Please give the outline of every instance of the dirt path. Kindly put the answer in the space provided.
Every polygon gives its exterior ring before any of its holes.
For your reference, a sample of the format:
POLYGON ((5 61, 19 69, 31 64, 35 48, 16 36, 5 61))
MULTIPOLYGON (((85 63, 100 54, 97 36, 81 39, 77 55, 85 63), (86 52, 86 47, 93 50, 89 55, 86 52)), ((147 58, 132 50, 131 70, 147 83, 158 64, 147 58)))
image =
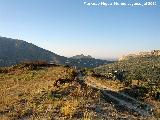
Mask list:
POLYGON ((103 94, 105 98, 109 99, 115 103, 117 103, 115 104, 121 107, 123 106, 123 108, 127 109, 127 110, 135 112, 142 116, 151 116, 153 112, 153 106, 150 105, 137 100, 123 93, 119 93, 119 92, 114 90, 110 88, 106 88, 106 86, 101 84, 96 83, 92 81, 91 81, 86 80, 85 82, 84 78, 80 72, 78 76, 79 80, 84 81, 87 85, 100 90, 102 94, 103 94))

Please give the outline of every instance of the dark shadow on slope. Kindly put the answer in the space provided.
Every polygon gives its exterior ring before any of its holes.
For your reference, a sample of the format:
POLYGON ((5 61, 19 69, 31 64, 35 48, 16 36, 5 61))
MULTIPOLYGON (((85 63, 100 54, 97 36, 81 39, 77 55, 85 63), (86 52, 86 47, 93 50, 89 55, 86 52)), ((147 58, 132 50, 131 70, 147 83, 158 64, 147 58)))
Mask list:
POLYGON ((148 89, 144 87, 132 86, 134 87, 124 89, 118 92, 123 93, 124 93, 138 100, 139 100, 143 101, 146 96, 147 92, 148 94, 148 89))
MULTIPOLYGON (((109 97, 110 96, 106 96, 105 92, 106 92, 113 95, 118 96, 118 93, 117 93, 113 91, 105 90, 106 91, 101 90, 103 100, 104 98, 105 100, 106 101, 113 105, 118 111, 123 112, 128 112, 132 113, 134 112, 130 110, 126 107, 120 104, 120 102, 118 102, 118 101, 114 99, 109 97)), ((137 113, 137 115, 138 115, 138 114, 137 113)))
POLYGON ((114 107, 119 111, 124 112, 128 112, 137 116, 138 115, 147 116, 151 116, 149 115, 153 114, 154 107, 153 106, 142 102, 137 100, 130 96, 129 96, 126 94, 120 92, 116 92, 108 90, 101 90, 102 95, 104 99, 112 104, 113 104, 114 107))

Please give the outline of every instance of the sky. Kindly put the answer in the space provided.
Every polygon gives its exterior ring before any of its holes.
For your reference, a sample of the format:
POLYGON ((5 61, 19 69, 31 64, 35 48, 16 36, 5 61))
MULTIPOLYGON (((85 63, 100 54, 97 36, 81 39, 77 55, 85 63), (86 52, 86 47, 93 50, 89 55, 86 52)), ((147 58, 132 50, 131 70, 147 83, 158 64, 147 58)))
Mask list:
MULTIPOLYGON (((39 46, 51 51, 57 54, 69 57, 75 55, 79 54, 90 55, 97 58, 117 58, 125 54, 132 53, 140 51, 147 51, 156 49, 160 49, 160 4, 158 0, 150 0, 156 2, 157 6, 137 6, 133 7, 119 6, 111 6, 107 7, 103 6, 87 6, 84 2, 90 3, 91 2, 113 2, 113 0, 0 0, 0 36, 12 38, 21 39, 39 46)), ((139 2, 145 2, 145 0, 136 0, 139 2)), ((123 2, 129 2, 129 0, 123 0, 123 2)), ((122 2, 121 0, 117 0, 118 2, 122 2)))

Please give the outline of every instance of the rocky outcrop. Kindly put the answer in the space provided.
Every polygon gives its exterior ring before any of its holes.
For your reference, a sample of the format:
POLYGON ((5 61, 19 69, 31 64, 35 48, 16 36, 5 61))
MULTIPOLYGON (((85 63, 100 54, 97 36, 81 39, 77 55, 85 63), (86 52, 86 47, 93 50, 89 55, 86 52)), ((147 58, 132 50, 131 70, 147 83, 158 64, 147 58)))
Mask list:
POLYGON ((119 60, 119 61, 123 60, 127 60, 131 58, 142 57, 147 57, 156 56, 160 56, 160 50, 152 50, 154 51, 146 52, 140 52, 137 54, 131 54, 124 56, 122 56, 119 60))

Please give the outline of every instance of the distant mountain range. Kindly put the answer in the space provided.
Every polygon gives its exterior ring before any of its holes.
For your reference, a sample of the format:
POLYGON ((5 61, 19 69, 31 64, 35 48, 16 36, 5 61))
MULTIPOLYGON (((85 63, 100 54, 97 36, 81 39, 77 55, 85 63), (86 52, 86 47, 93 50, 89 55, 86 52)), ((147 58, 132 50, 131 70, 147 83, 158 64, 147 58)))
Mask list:
POLYGON ((93 58, 90 56, 84 56, 83 54, 74 56, 70 58, 58 55, 52 52, 39 47, 31 43, 26 42, 22 40, 13 39, 4 37, 0 37, 0 66, 9 66, 17 64, 22 62, 31 61, 43 61, 55 63, 65 65, 76 66, 81 68, 84 67, 97 67, 97 66, 105 64, 110 63, 110 61, 97 59, 93 58))

